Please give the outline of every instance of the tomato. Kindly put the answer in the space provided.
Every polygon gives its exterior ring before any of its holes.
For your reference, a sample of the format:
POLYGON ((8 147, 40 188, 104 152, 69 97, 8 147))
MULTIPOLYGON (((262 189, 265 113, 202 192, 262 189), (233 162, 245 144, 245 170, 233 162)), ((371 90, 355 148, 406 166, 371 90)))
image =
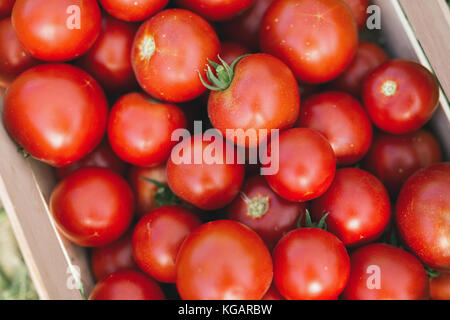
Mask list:
POLYGON ((370 5, 369 0, 344 0, 344 1, 350 8, 356 20, 359 29, 364 29, 368 15, 367 10, 368 6, 370 5))
MULTIPOLYGON (((203 135, 187 138, 180 142, 175 148, 167 164, 167 176, 169 186, 176 195, 199 208, 206 210, 215 210, 223 207, 230 203, 238 194, 244 178, 244 166, 236 161, 232 163, 227 163, 226 158, 226 152, 222 152, 217 162, 210 163, 207 159, 203 159, 203 155, 207 153, 210 143, 205 141, 203 135), (177 151, 182 154, 183 159, 187 159, 188 161, 179 162, 174 160, 174 155, 173 153, 177 151), (203 161, 195 163, 194 159, 200 159, 203 161)), ((226 149, 226 142, 221 143, 222 151, 226 149)))
POLYGON ((355 99, 346 93, 329 91, 308 97, 303 103, 298 122, 299 127, 305 127, 316 130, 323 134, 329 141, 334 151, 338 165, 348 165, 353 164, 361 160, 368 150, 371 144, 372 138, 372 125, 368 116, 359 102, 355 99))
POLYGON ((379 132, 375 135, 372 145, 363 162, 363 167, 370 172, 379 178, 387 188, 391 195, 396 196, 404 182, 415 172, 432 164, 437 163, 442 161, 442 153, 440 145, 434 136, 430 133, 424 130, 420 130, 414 132, 402 135, 395 135, 379 132))
POLYGON ((18 76, 11 85, 5 95, 4 120, 7 129, 12 137, 33 157, 54 166, 62 166, 69 165, 81 159, 94 149, 101 141, 106 129, 108 107, 105 95, 95 80, 85 72, 75 67, 64 64, 43 64, 30 69, 18 76))
POLYGON ((278 290, 275 286, 276 285, 272 284, 269 289, 266 293, 261 300, 285 300, 283 296, 282 297, 278 290))
POLYGON ((29 53, 40 60, 51 61, 63 61, 73 59, 85 53, 94 43, 100 32, 101 24, 101 12, 96 0, 17 0, 12 11, 12 21, 19 40, 29 53))
POLYGON ((133 217, 134 199, 131 189, 122 177, 108 169, 91 167, 77 170, 58 184, 53 191, 50 198, 50 209, 58 229, 71 241, 81 246, 95 247, 104 246, 118 239, 127 229, 133 217))
POLYGON ((192 232, 181 246, 177 259, 177 277, 176 282, 181 298, 185 300, 258 300, 262 298, 272 282, 273 271, 271 255, 263 242, 255 232, 240 223, 228 220, 219 220, 204 224, 192 232))
POLYGON ((133 233, 133 251, 135 259, 141 269, 153 278, 161 282, 176 283, 176 268, 175 263, 177 255, 181 245, 186 237, 196 228, 201 225, 201 221, 194 214, 180 206, 163 206, 148 212, 144 217, 140 219, 133 233))
MULTIPOLYGON (((329 187, 333 181, 336 169, 336 162, 333 150, 326 138, 316 131, 305 128, 294 128, 282 132, 279 137, 279 153, 278 157, 273 154, 274 160, 266 159, 266 154, 263 158, 263 163, 269 163, 265 167, 271 166, 280 168, 276 174, 264 176, 268 183, 275 192, 285 199, 292 201, 307 201, 318 197, 324 193, 329 187)), ((268 156, 272 157, 271 150, 272 148, 270 144, 267 149, 268 156)))
POLYGON ((128 232, 119 239, 106 246, 96 248, 92 251, 91 260, 91 267, 95 278, 98 282, 110 274, 111 274, 117 271, 127 269, 139 269, 133 257, 132 243, 131 239, 132 233, 128 232))
POLYGON ((441 273, 439 276, 434 278, 430 279, 430 295, 431 299, 436 300, 450 300, 450 273, 441 273))
POLYGON ((208 102, 208 114, 213 126, 226 136, 226 129, 239 129, 256 131, 254 136, 249 136, 244 142, 235 137, 226 137, 232 141, 241 146, 256 146, 262 141, 266 139, 271 129, 278 129, 282 130, 293 126, 299 114, 300 98, 298 87, 294 76, 287 66, 281 60, 266 54, 254 54, 244 58, 238 62, 234 69, 233 76, 228 78, 228 83, 223 82, 224 86, 211 92, 208 102), (265 133, 260 129, 266 129, 265 133))
POLYGON ((365 79, 371 72, 388 60, 388 57, 384 50, 376 44, 368 42, 360 42, 355 56, 351 63, 341 75, 332 82, 331 86, 335 89, 349 93, 356 97, 360 97, 365 79))
POLYGON ((230 65, 231 65, 233 61, 242 56, 250 53, 248 49, 242 45, 230 42, 222 42, 221 47, 221 55, 220 55, 223 60, 230 65))
POLYGON ((129 270, 122 270, 111 274, 96 284, 89 297, 89 300, 165 300, 164 293, 156 282, 139 271, 129 270))
POLYGON ((206 89, 200 81, 198 72, 205 76, 205 65, 208 59, 215 62, 220 51, 220 42, 215 32, 209 24, 199 16, 189 11, 180 9, 170 9, 161 12, 143 23, 137 32, 132 49, 132 63, 138 81, 145 91, 158 99, 175 102, 184 102, 200 96, 206 89))
POLYGON ((15 0, 0 0, 0 19, 10 16, 11 12, 15 2, 15 0))
POLYGON ((222 20, 226 20, 231 19, 251 6, 253 0, 176 0, 177 5, 179 6, 195 12, 204 18, 208 20, 217 21, 222 20))
POLYGON ((363 89, 363 99, 365 107, 375 125, 384 131, 394 134, 402 134, 414 131, 422 127, 432 116, 438 105, 439 93, 439 87, 434 75, 421 65, 411 61, 397 59, 388 61, 377 68, 366 78, 363 89))
POLYGON ((446 162, 432 165, 425 169, 420 170, 413 175, 406 181, 401 190, 396 205, 396 221, 398 230, 402 239, 409 248, 427 265, 435 269, 446 271, 450 271, 450 196, 450 163, 446 162))
POLYGON ((28 54, 20 43, 13 28, 10 18, 6 18, 0 21, 0 87, 8 87, 15 77, 27 69, 39 63, 29 54, 28 54))
POLYGON ((291 231, 282 238, 275 248, 273 255, 274 263, 274 279, 276 286, 281 294, 288 300, 329 300, 336 299, 341 292, 345 288, 350 272, 350 259, 342 242, 329 232, 316 228, 304 228, 291 231))
POLYGON ((172 148, 177 142, 171 140, 171 135, 174 130, 186 127, 186 120, 182 111, 175 105, 152 100, 146 95, 139 93, 129 93, 120 98, 114 105, 110 112, 107 131, 110 144, 115 153, 123 160, 138 166, 149 166, 161 164, 165 162, 169 156, 172 148))
POLYGON ((335 178, 330 188, 319 198, 313 200, 311 207, 314 219, 319 220, 324 214, 328 213, 326 220, 329 231, 334 234, 347 246, 355 246, 375 240, 382 234, 389 222, 391 209, 390 202, 387 191, 379 180, 368 172, 355 168, 346 168, 337 170, 335 178))
POLYGON ((351 62, 357 50, 358 38, 357 25, 350 9, 343 1, 337 0, 281 0, 273 2, 264 16, 261 27, 261 47, 264 51, 281 59, 290 67, 299 81, 309 83, 322 83, 332 80, 342 73, 351 62))
POLYGON ((418 259, 411 254, 403 250, 387 244, 371 244, 357 250, 351 254, 351 271, 348 283, 343 293, 344 298, 350 300, 417 300, 428 299, 428 279, 424 268, 418 259))
POLYGON ((68 166, 56 168, 56 173, 59 179, 63 179, 73 172, 80 168, 89 167, 101 167, 110 169, 123 176, 126 172, 127 166, 124 162, 117 157, 111 148, 106 140, 103 140, 97 148, 82 159, 68 166))
POLYGON ((123 22, 107 16, 103 20, 100 34, 96 41, 86 54, 81 57, 77 62, 78 65, 89 73, 101 84, 104 89, 115 93, 131 91, 138 87, 131 64, 131 49, 135 34, 137 30, 137 26, 133 24, 123 22))
POLYGON ((117 18, 122 20, 129 21, 137 21, 146 19, 150 17, 160 11, 168 4, 169 0, 98 0, 102 6, 108 13, 117 18))
POLYGON ((227 215, 229 219, 238 221, 246 225, 256 232, 263 240, 271 250, 283 235, 289 231, 296 228, 298 220, 304 215, 306 209, 304 203, 293 202, 287 201, 276 194, 268 185, 263 176, 255 176, 247 179, 241 191, 241 196, 236 198, 227 208, 227 215))

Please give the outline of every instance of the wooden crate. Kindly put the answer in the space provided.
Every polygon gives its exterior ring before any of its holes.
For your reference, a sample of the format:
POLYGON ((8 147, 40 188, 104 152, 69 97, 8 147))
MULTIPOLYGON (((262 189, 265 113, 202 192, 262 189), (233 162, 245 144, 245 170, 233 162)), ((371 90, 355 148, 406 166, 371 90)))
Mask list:
MULTIPOLYGON (((0 165, 0 197, 10 219, 24 257, 39 295, 41 299, 82 299, 80 292, 68 286, 74 276, 73 271, 78 267, 81 272, 81 278, 86 292, 90 292, 94 283, 89 267, 89 259, 87 250, 71 244, 58 233, 51 218, 48 207, 48 199, 56 181, 51 168, 32 159, 25 159, 17 149, 17 145, 11 140, 2 124, 0 128, 0 147, 2 158, 0 165)), ((446 155, 446 159, 450 159, 450 108, 443 92, 450 98, 450 67, 448 60, 450 49, 450 13, 444 0, 376 0, 372 2, 381 8, 382 31, 387 46, 394 57, 400 57, 418 61, 429 69, 434 69, 442 86, 440 106, 431 122, 434 132, 439 139, 446 155)))

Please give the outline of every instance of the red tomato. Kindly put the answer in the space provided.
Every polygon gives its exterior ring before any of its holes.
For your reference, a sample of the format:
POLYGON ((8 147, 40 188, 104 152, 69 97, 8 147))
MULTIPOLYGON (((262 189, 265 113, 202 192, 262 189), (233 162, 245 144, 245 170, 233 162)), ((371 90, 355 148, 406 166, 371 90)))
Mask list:
POLYGON ((337 236, 345 245, 350 246, 358 245, 375 240, 382 234, 389 222, 391 209, 390 202, 387 191, 379 180, 367 172, 356 168, 346 168, 337 170, 335 178, 330 188, 319 198, 314 200, 311 206, 313 218, 318 221, 326 213, 328 213, 326 220, 329 231, 337 236))
POLYGON ((118 156, 125 161, 138 166, 151 166, 161 164, 165 162, 169 156, 172 148, 177 142, 171 140, 171 135, 174 130, 186 127, 186 120, 182 111, 176 105, 154 101, 144 94, 138 93, 129 93, 118 100, 111 109, 108 121, 108 136, 111 147, 118 156))
POLYGON ((323 134, 329 141, 333 149, 336 156, 337 164, 342 166, 353 164, 361 160, 368 150, 371 144, 372 138, 372 125, 368 116, 359 102, 348 94, 344 93, 330 91, 332 92, 324 92, 307 98, 302 105, 298 125, 301 127, 305 127, 316 130, 323 134))
POLYGON ((73 172, 80 168, 89 167, 100 167, 107 168, 123 176, 127 168, 126 164, 116 156, 106 140, 103 140, 97 148, 81 160, 74 163, 68 166, 56 168, 56 173, 59 179, 63 179, 73 172))
POLYGON ((0 19, 10 16, 11 12, 15 2, 15 0, 0 0, 0 19))
POLYGON ((296 228, 298 220, 304 215, 306 209, 304 203, 293 202, 287 201, 276 194, 270 187, 265 180, 263 176, 255 176, 247 179, 241 191, 241 196, 236 198, 227 209, 227 215, 229 219, 238 221, 246 225, 256 232, 263 240, 271 250, 283 235, 289 231, 296 228))
POLYGON ((150 17, 160 11, 168 4, 169 0, 98 0, 102 6, 108 13, 117 18, 122 20, 129 21, 137 21, 146 19, 150 17))
POLYGON ((405 243, 424 263, 433 268, 444 271, 450 271, 450 163, 445 163, 435 164, 417 172, 406 181, 402 188, 397 201, 396 210, 396 220, 399 233, 405 243))
POLYGON ((221 47, 221 55, 220 55, 223 60, 230 65, 231 65, 233 61, 242 56, 250 53, 248 49, 242 45, 231 42, 222 42, 221 47))
POLYGON ((16 78, 7 91, 5 96, 4 119, 6 127, 13 138, 32 156, 53 166, 62 166, 69 165, 81 159, 94 149, 101 141, 106 129, 108 107, 105 95, 95 80, 85 72, 75 67, 64 64, 45 64, 31 68, 16 78))
POLYGON ((164 293, 155 281, 138 271, 130 270, 122 270, 111 274, 96 284, 89 297, 89 300, 165 300, 164 293))
POLYGON ((176 283, 176 269, 175 264, 177 255, 181 245, 186 237, 196 228, 202 224, 196 215, 180 206, 164 206, 153 210, 140 219, 133 233, 133 251, 135 259, 141 269, 153 278, 161 282, 176 283))
POLYGON ((358 38, 357 25, 350 9, 343 1, 337 0, 280 0, 273 3, 266 12, 261 25, 261 46, 264 52, 270 53, 284 61, 292 70, 299 81, 309 83, 321 83, 329 81, 337 77, 351 62, 357 50, 358 38))
POLYGON ((368 6, 370 5, 369 0, 344 0, 344 1, 350 8, 356 20, 359 29, 364 29, 368 15, 367 10, 368 6))
POLYGON ((275 157, 270 162, 269 159, 263 158, 263 163, 270 163, 264 166, 268 167, 271 165, 279 168, 278 172, 273 175, 266 175, 265 177, 272 189, 285 199, 292 201, 307 201, 318 197, 324 193, 329 187, 333 181, 336 169, 336 162, 333 150, 326 138, 316 131, 305 128, 294 128, 282 132, 279 137, 279 156, 271 154, 271 145, 268 146, 267 151, 269 157, 275 157))
POLYGON ((387 62, 377 68, 366 78, 363 89, 363 98, 365 107, 375 125, 384 131, 395 134, 402 134, 414 131, 422 127, 432 116, 438 105, 439 93, 439 87, 434 75, 421 65, 411 61, 396 59, 387 62))
POLYGON ((376 44, 368 42, 360 42, 355 56, 351 63, 341 75, 332 82, 331 86, 335 89, 349 93, 356 97, 360 97, 365 79, 371 72, 388 60, 388 57, 384 50, 376 44))
POLYGON ((450 300, 450 273, 441 273, 438 277, 430 279, 430 295, 431 299, 436 300, 450 300))
POLYGON ((379 132, 375 135, 372 145, 363 162, 363 167, 381 180, 391 194, 391 195, 396 196, 404 182, 415 172, 432 164, 437 163, 442 161, 442 153, 440 145, 434 136, 430 133, 424 130, 421 130, 402 135, 395 135, 379 132))
MULTIPOLYGON (((183 139, 174 149, 167 165, 167 171, 168 183, 173 192, 182 199, 204 210, 215 210, 223 207, 230 203, 238 194, 244 178, 244 166, 235 161, 231 164, 226 163, 226 152, 223 152, 217 162, 210 163, 208 159, 203 159, 203 155, 207 153, 211 143, 203 141, 204 135, 183 139), (180 163, 174 160, 174 152, 182 155, 182 160, 187 160, 180 163), (195 163, 194 159, 200 159, 203 161, 195 163)), ((223 151, 226 149, 226 142, 220 142, 223 151)))
POLYGON ((39 59, 47 61, 63 61, 73 59, 85 53, 94 43, 100 32, 101 24, 101 12, 96 0, 17 0, 12 11, 12 20, 14 28, 20 41, 30 54, 39 59))
POLYGON ((428 279, 424 268, 418 259, 411 254, 403 250, 387 244, 372 244, 361 248, 351 254, 351 271, 349 280, 343 294, 344 298, 350 300, 416 300, 428 298, 428 279))
POLYGON ((70 175, 57 185, 51 194, 50 203, 50 209, 58 229, 71 241, 81 246, 97 247, 107 245, 120 237, 127 229, 133 217, 134 199, 131 189, 122 177, 108 169, 91 167, 78 170, 70 175))
POLYGON ((177 259, 177 278, 176 282, 181 298, 187 300, 257 300, 262 298, 272 282, 273 271, 271 255, 263 242, 255 232, 240 223, 228 220, 220 220, 207 223, 199 227, 188 236, 180 249, 177 259))
POLYGON ((200 81, 198 72, 205 76, 205 65, 208 59, 215 61, 220 51, 220 45, 219 40, 215 32, 209 24, 199 16, 189 11, 180 9, 170 9, 159 13, 142 24, 136 35, 132 50, 132 63, 138 81, 144 90, 151 95, 162 100, 182 102, 194 99, 207 90, 200 81))
POLYGON ((92 252, 91 261, 91 265, 94 276, 98 282, 110 274, 120 270, 129 269, 137 269, 138 267, 133 257, 132 241, 131 239, 132 233, 128 231, 124 236, 107 246, 95 248, 92 252))
POLYGON ((101 32, 95 43, 86 54, 81 57, 77 64, 89 73, 107 90, 115 93, 120 92, 132 91, 134 88, 138 87, 131 64, 131 49, 135 34, 137 30, 137 26, 133 24, 123 22, 108 16, 103 19, 101 32))
POLYGON ((286 65, 278 59, 266 54, 254 54, 244 58, 238 62, 234 69, 234 75, 227 87, 211 92, 208 103, 208 114, 213 126, 226 136, 226 129, 256 130, 255 135, 241 142, 235 137, 226 137, 240 146, 256 146, 262 141, 266 139, 271 129, 278 129, 282 130, 293 126, 298 116, 300 107, 300 97, 297 83, 292 73, 286 65), (267 129, 266 134, 259 129, 267 129))
POLYGON ((15 77, 27 69, 37 64, 39 62, 29 54, 28 54, 20 43, 13 28, 10 18, 6 18, 0 21, 0 87, 8 87, 15 77))
POLYGON ((286 299, 282 296, 281 295, 278 290, 275 286, 276 285, 272 284, 269 289, 266 293, 261 300, 284 300, 286 299))
POLYGON ((336 299, 341 292, 345 288, 350 272, 350 260, 346 251, 345 247, 341 241, 329 232, 316 228, 305 228, 292 231, 285 235, 276 246, 273 254, 274 264, 274 279, 276 286, 281 294, 288 300, 329 300, 336 299))
POLYGON ((176 0, 176 2, 179 6, 195 12, 206 19, 214 21, 225 20, 231 19, 251 6, 253 0, 176 0))

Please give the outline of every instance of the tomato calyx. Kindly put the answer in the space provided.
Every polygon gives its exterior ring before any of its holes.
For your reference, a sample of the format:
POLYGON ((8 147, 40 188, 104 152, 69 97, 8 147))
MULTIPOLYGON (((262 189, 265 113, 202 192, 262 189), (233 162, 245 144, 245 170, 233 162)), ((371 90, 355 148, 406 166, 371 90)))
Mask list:
POLYGON ((254 219, 258 219, 262 218, 268 211, 269 209, 270 197, 266 196, 259 195, 250 199, 244 194, 246 193, 241 192, 240 195, 244 202, 246 203, 247 207, 247 215, 254 219))
POLYGON ((222 91, 227 89, 231 84, 233 80, 234 76, 234 70, 237 63, 249 54, 238 57, 234 60, 230 66, 219 56, 218 57, 220 64, 219 64, 208 59, 208 64, 206 64, 207 69, 205 70, 207 78, 210 83, 205 82, 199 70, 198 72, 200 80, 204 86, 210 90, 215 91, 222 91), (215 75, 212 70, 211 65, 215 70, 215 75))
MULTIPOLYGON (((320 222, 313 222, 310 215, 309 210, 306 209, 305 214, 305 228, 316 228, 324 230, 328 230, 327 229, 326 219, 330 213, 328 212, 324 213, 319 221, 320 222)), ((297 228, 300 229, 302 228, 301 224, 303 216, 301 216, 298 221, 297 224, 297 228)))
POLYGON ((428 267, 425 267, 426 272, 429 279, 431 279, 439 277, 441 273, 438 271, 428 267))
POLYGON ((22 146, 19 146, 17 150, 18 152, 22 153, 23 157, 26 159, 27 159, 31 156, 30 155, 22 146))
POLYGON ((154 196, 154 200, 157 208, 158 207, 170 205, 178 205, 182 203, 180 198, 175 195, 168 186, 160 182, 153 179, 143 177, 142 180, 146 181, 153 184, 157 187, 157 189, 154 196))

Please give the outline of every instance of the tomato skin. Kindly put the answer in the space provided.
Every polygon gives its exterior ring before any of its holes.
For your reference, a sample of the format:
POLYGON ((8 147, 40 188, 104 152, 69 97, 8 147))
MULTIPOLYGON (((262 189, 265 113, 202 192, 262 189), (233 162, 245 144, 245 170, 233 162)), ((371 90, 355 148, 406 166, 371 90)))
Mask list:
POLYGON ((89 297, 89 300, 165 300, 164 293, 156 282, 142 273, 142 272, 131 270, 122 270, 111 274, 96 284, 89 297))
POLYGON ((450 163, 446 162, 432 165, 425 169, 421 169, 409 178, 403 186, 398 197, 396 208, 396 222, 400 237, 404 242, 424 263, 432 268, 446 272, 450 271, 450 199, 448 195, 450 194, 450 163))
MULTIPOLYGON (((242 59, 234 68, 234 78, 228 88, 224 90, 211 92, 208 101, 208 114, 212 124, 225 138, 227 129, 257 130, 257 139, 252 138, 245 141, 245 146, 255 147, 268 137, 258 130, 266 128, 269 135, 271 129, 286 129, 292 127, 298 117, 300 106, 300 97, 297 83, 292 73, 286 65, 278 59, 266 54, 253 54, 242 59)), ((242 142, 235 138, 235 143, 243 147, 242 142)))
MULTIPOLYGON (((279 137, 279 158, 278 162, 279 172, 273 175, 266 175, 265 177, 268 183, 275 192, 285 199, 292 201, 307 201, 318 197, 324 193, 329 187, 333 181, 336 169, 336 165, 335 156, 332 148, 326 138, 316 131, 305 128, 294 128, 282 132, 279 137)), ((271 144, 267 147, 268 155, 271 156, 271 144)), ((268 159, 264 159, 263 163, 269 163, 268 159)), ((276 156, 274 161, 277 161, 276 156)), ((263 165, 267 167, 270 165, 263 165)))
POLYGON ((262 50, 283 60, 291 69, 299 81, 314 84, 327 82, 337 77, 351 62, 357 50, 358 38, 357 26, 351 10, 344 2, 337 0, 283 0, 273 2, 266 12, 261 25, 260 37, 262 50))
POLYGON ((215 21, 226 20, 230 19, 234 17, 248 8, 252 4, 253 0, 176 0, 177 5, 181 7, 195 12, 204 18, 208 20, 215 21))
POLYGON ((123 178, 114 172, 107 169, 90 167, 81 169, 71 174, 57 185, 50 196, 50 209, 58 229, 71 241, 81 246, 92 247, 104 246, 118 239, 127 229, 133 217, 134 199, 131 189, 123 178))
POLYGON ((143 271, 158 281, 168 283, 176 283, 176 258, 180 248, 185 238, 196 228, 202 224, 199 218, 194 214, 180 206, 164 206, 155 209, 149 212, 140 219, 133 233, 133 251, 135 259, 138 264, 143 271))
POLYGON ((298 220, 305 214, 306 209, 305 204, 301 203, 288 201, 282 198, 273 191, 262 176, 254 176, 247 179, 241 191, 242 196, 236 198, 227 208, 227 219, 236 220, 248 226, 260 236, 270 250, 273 249, 276 244, 285 233, 296 228, 298 220), (265 209, 260 210, 254 206, 263 206, 265 209))
POLYGON ((280 294, 278 290, 275 286, 276 285, 272 284, 269 289, 266 293, 261 300, 285 300, 285 298, 280 294))
POLYGON ((255 232, 240 223, 228 220, 219 220, 204 224, 192 232, 186 239, 182 245, 177 258, 177 287, 182 299, 187 300, 257 300, 262 298, 272 282, 273 271, 271 255, 263 242, 255 232))
POLYGON ((356 20, 359 30, 364 29, 368 15, 367 12, 367 8, 370 4, 368 0, 344 0, 344 1, 350 8, 356 20))
POLYGON ((120 98, 114 105, 110 112, 107 131, 110 144, 115 153, 122 159, 127 162, 139 166, 151 166, 161 164, 165 162, 169 156, 172 148, 176 143, 176 141, 171 141, 172 132, 177 129, 186 128, 186 119, 183 112, 175 105, 161 102, 151 101, 147 95, 139 93, 129 93, 120 98))
POLYGON ((371 144, 372 138, 372 125, 368 116, 359 102, 351 96, 345 93, 334 91, 325 92, 309 97, 303 102, 298 123, 299 127, 306 127, 320 132, 327 138, 331 145, 336 156, 337 164, 341 166, 353 164, 361 160, 368 150, 371 144))
POLYGON ((440 145, 434 136, 430 133, 424 130, 419 130, 414 132, 402 135, 395 135, 379 132, 375 135, 372 145, 363 162, 363 168, 369 171, 382 181, 392 196, 397 196, 404 182, 415 172, 432 164, 437 163, 442 161, 442 153, 440 145))
POLYGON ((430 280, 430 295, 431 299, 436 300, 450 300, 450 273, 441 273, 438 277, 431 279, 430 280))
POLYGON ((118 19, 129 21, 138 21, 146 19, 150 17, 160 11, 168 4, 169 0, 103 0, 99 0, 100 3, 105 10, 110 14, 118 19))
POLYGON ((10 16, 11 12, 15 2, 15 0, 0 0, 0 19, 10 16))
POLYGON ((320 220, 324 213, 329 213, 326 219, 328 231, 334 234, 347 246, 355 246, 375 240, 382 234, 389 222, 390 218, 391 207, 388 193, 380 181, 375 177, 369 173, 363 170, 355 168, 345 168, 337 170, 335 178, 329 189, 320 197, 312 201, 311 208, 313 217, 316 221, 320 220))
POLYGON ((363 85, 365 80, 370 73, 389 59, 385 51, 377 45, 373 43, 359 41, 357 52, 351 63, 341 75, 332 82, 331 86, 337 90, 346 92, 356 97, 361 97, 363 85))
POLYGON ((434 75, 421 65, 407 60, 395 59, 387 62, 378 67, 366 78, 363 88, 363 101, 366 109, 373 123, 382 130, 394 134, 405 134, 419 129, 429 121, 438 105, 439 93, 439 87, 434 75))
POLYGON ((230 65, 231 65, 233 61, 242 56, 250 53, 248 49, 245 47, 239 44, 231 42, 222 42, 221 45, 221 58, 230 65))
POLYGON ((105 132, 108 108, 106 99, 102 90, 95 80, 85 72, 75 67, 65 64, 43 64, 30 69, 18 76, 7 90, 5 97, 4 119, 6 127, 11 136, 33 157, 54 166, 64 166, 69 165, 81 159, 94 149, 101 141, 105 132))
POLYGON ((403 250, 393 246, 385 244, 372 244, 363 247, 355 251, 351 255, 351 271, 348 283, 343 293, 343 298, 349 300, 423 300, 428 298, 428 280, 426 272, 419 260, 411 254, 403 250), (374 266, 379 267, 380 285, 379 289, 371 289, 368 285, 371 280, 376 274, 369 268, 374 266))
POLYGON ((204 71, 207 60, 217 61, 217 57, 220 52, 220 42, 215 32, 207 22, 196 14, 186 10, 178 9, 170 9, 161 12, 143 23, 136 34, 132 50, 132 63, 138 82, 147 93, 161 100, 176 102, 183 102, 192 100, 207 91, 200 80, 198 70, 205 79, 206 72, 204 71))
POLYGON ((291 231, 282 238, 275 248, 273 255, 274 263, 274 281, 280 293, 288 300, 335 300, 345 287, 350 273, 350 260, 344 245, 341 241, 329 232, 315 228, 304 228, 291 231))

